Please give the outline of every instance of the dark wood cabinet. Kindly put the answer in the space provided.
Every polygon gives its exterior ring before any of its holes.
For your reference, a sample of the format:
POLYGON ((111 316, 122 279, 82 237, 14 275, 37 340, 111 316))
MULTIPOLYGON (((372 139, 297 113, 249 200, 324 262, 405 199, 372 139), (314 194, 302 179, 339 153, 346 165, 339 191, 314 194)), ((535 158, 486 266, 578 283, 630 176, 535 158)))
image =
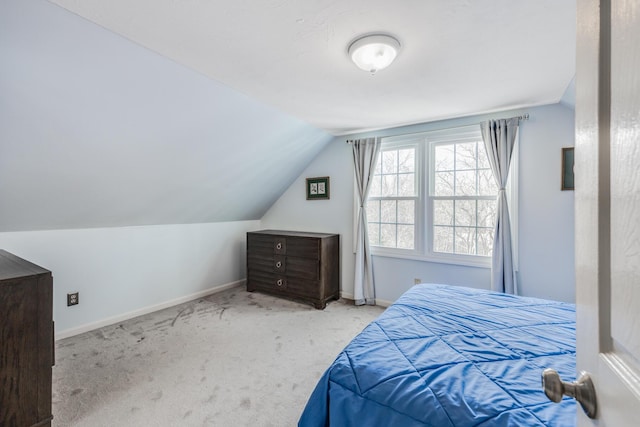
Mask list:
POLYGON ((52 297, 53 292, 51 272, 0 249, 0 427, 46 426, 51 425, 52 415, 51 389, 52 385, 53 346, 52 297))
POLYGON ((270 230, 247 232, 247 288, 249 292, 258 291, 310 303, 319 309, 324 309, 328 300, 340 298, 340 246, 339 235, 318 233, 270 230))

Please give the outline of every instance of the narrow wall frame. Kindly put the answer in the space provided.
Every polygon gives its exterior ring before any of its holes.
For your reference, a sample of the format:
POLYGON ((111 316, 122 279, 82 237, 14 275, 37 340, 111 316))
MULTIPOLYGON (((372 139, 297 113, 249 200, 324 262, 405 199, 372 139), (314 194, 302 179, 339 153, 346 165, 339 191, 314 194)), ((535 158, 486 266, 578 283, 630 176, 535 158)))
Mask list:
POLYGON ((320 200, 325 199, 325 200, 330 198, 330 177, 327 176, 323 177, 306 178, 306 200, 320 200))
POLYGON ((561 186, 561 190, 574 190, 574 147, 562 147, 562 169, 561 186))

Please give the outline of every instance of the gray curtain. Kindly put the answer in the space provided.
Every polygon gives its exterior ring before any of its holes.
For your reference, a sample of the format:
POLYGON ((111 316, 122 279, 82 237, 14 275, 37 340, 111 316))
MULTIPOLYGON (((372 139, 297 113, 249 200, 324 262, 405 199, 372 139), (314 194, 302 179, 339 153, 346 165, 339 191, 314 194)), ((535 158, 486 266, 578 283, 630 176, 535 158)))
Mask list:
POLYGON ((497 200, 497 214, 494 235, 491 276, 493 290, 511 294, 515 294, 515 288, 511 231, 508 206, 505 188, 507 183, 510 164, 519 122, 519 118, 512 118, 485 122, 481 123, 481 129, 484 143, 493 175, 499 188, 497 200))
POLYGON ((372 263, 368 236, 366 212, 365 205, 368 195, 377 157, 380 150, 380 143, 378 138, 368 138, 351 141, 352 145, 355 175, 355 182, 357 190, 358 201, 357 208, 356 239, 354 293, 355 305, 375 305, 375 292, 372 263))

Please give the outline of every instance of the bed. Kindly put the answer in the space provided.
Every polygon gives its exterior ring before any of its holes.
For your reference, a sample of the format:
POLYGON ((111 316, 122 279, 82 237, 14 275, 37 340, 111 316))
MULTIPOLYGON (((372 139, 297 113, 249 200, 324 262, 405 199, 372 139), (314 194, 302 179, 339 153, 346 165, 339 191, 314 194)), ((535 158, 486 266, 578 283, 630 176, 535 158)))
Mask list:
POLYGON ((576 410, 575 401, 566 397, 559 403, 553 403, 545 395, 541 386, 541 372, 546 368, 553 368, 565 379, 575 378, 575 306, 567 303, 521 297, 477 289, 433 284, 419 284, 405 293, 379 317, 365 328, 338 356, 321 378, 309 399, 299 421, 299 427, 326 426, 455 426, 459 427, 476 426, 574 426, 576 410))

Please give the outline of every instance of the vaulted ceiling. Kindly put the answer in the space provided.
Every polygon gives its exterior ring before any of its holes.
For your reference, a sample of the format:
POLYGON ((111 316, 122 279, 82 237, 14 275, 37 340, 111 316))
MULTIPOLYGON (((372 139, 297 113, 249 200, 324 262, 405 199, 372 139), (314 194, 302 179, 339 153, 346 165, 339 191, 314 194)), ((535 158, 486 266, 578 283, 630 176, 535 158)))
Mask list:
POLYGON ((466 0, 339 0, 247 0, 223 1, 127 0, 3 0, 0 4, 0 231, 229 221, 259 219, 335 135, 360 131, 558 102, 572 79, 575 59, 575 1, 561 0, 475 2, 466 0), (380 31, 391 33, 403 44, 396 63, 373 76, 356 68, 346 55, 347 44, 359 34, 380 31))

